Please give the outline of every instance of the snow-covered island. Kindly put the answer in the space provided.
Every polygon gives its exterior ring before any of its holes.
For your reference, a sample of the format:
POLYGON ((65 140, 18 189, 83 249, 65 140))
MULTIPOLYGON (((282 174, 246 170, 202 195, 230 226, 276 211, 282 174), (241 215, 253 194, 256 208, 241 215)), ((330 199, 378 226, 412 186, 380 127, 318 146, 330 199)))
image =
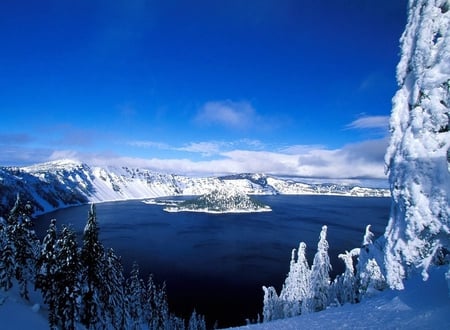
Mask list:
POLYGON ((270 207, 250 197, 246 194, 238 190, 215 189, 192 200, 187 200, 165 208, 164 211, 169 212, 194 212, 217 213, 239 213, 262 212, 272 211, 270 207))

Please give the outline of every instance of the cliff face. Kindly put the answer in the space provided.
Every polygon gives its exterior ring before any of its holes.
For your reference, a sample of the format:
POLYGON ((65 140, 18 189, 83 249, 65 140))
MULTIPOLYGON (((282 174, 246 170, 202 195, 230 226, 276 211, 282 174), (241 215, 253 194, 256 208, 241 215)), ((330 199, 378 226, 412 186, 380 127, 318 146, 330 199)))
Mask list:
POLYGON ((390 124, 391 130, 391 138, 386 157, 386 161, 393 201, 390 219, 385 234, 386 242, 385 261, 388 283, 392 288, 403 289, 402 281, 413 268, 421 269, 425 279, 427 276, 427 268, 439 254, 449 248, 450 222, 449 194, 450 188, 449 158, 450 152, 449 114, 450 100, 450 0, 410 0, 407 26, 401 39, 401 59, 397 68, 398 91, 394 97, 390 124))

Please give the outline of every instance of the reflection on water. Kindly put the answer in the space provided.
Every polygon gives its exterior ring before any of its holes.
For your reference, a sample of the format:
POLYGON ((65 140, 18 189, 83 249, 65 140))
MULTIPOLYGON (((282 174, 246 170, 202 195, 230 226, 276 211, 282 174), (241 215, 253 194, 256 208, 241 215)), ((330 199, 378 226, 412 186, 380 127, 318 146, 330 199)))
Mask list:
MULTIPOLYGON (((312 262, 321 226, 328 225, 329 251, 334 273, 343 272, 343 262, 337 259, 337 254, 360 245, 366 224, 372 224, 372 231, 378 236, 383 232, 388 219, 390 198, 359 198, 331 196, 257 196, 260 201, 271 206, 274 211, 265 213, 235 214, 169 213, 162 211, 163 206, 145 204, 139 201, 105 203, 96 205, 101 239, 106 247, 112 247, 121 257, 127 272, 134 261, 139 262, 144 278, 149 273, 155 274, 157 280, 167 282, 169 302, 174 312, 187 318, 195 307, 198 312, 206 315, 208 323, 213 324, 217 319, 219 326, 243 325, 246 318, 255 318, 262 310, 262 285, 273 285, 279 290, 288 271, 292 247, 296 248, 301 240, 307 244, 308 261, 312 262)), ((39 235, 43 237, 51 218, 56 218, 59 225, 70 223, 80 237, 86 221, 89 205, 60 210, 40 217, 36 226, 39 235)))

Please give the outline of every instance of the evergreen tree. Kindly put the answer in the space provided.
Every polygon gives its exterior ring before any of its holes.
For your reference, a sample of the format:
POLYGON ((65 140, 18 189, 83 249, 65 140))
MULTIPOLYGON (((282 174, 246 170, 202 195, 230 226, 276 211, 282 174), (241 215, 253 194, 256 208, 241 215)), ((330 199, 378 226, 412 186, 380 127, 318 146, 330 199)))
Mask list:
POLYGON ((341 305, 348 302, 353 303, 357 302, 357 284, 355 275, 354 270, 353 262, 353 258, 359 254, 359 249, 357 248, 352 250, 349 252, 347 251, 343 254, 339 254, 338 257, 344 261, 345 265, 345 271, 341 276, 337 277, 333 284, 335 287, 334 291, 335 291, 336 298, 341 305))
POLYGON ((127 315, 126 311, 125 282, 122 265, 119 257, 114 253, 113 249, 109 249, 106 256, 106 266, 104 270, 104 277, 105 285, 104 283, 105 290, 102 291, 101 299, 102 303, 106 308, 106 316, 109 324, 115 329, 123 329, 126 324, 127 315))
POLYGON ((367 225, 361 248, 359 250, 358 262, 356 269, 356 285, 358 289, 358 295, 357 299, 360 300, 369 292, 373 290, 384 290, 387 286, 386 280, 383 274, 383 270, 380 268, 379 263, 382 264, 383 262, 384 255, 381 247, 378 247, 380 240, 373 242, 373 234, 370 230, 371 225, 367 225))
POLYGON ((283 318, 284 314, 282 305, 274 287, 267 287, 263 286, 264 295, 263 306, 263 321, 266 322, 278 319, 283 318))
POLYGON ((450 183, 449 160, 449 142, 450 82, 448 70, 450 37, 449 30, 450 20, 448 0, 415 0, 409 2, 408 18, 405 30, 401 38, 401 56, 397 69, 397 78, 399 89, 394 97, 390 123, 391 139, 385 158, 388 172, 392 198, 391 214, 384 236, 386 240, 384 265, 386 269, 386 280, 391 288, 404 289, 403 279, 413 272, 421 270, 424 280, 428 277, 427 268, 432 265, 436 255, 450 247, 450 222, 449 191, 450 183))
POLYGON ((10 240, 12 227, 1 217, 0 230, 0 289, 7 291, 13 286, 14 270, 15 272, 16 265, 14 257, 15 253, 15 248, 13 243, 11 239, 10 240))
POLYGON ((84 230, 83 245, 81 251, 82 277, 82 300, 81 323, 87 328, 96 328, 104 326, 104 319, 103 310, 100 299, 100 292, 103 287, 104 281, 102 277, 105 264, 105 255, 103 246, 99 240, 98 233, 99 231, 97 223, 95 205, 92 203, 88 216, 88 220, 84 230))
POLYGON ((150 330, 151 329, 163 329, 167 328, 170 319, 169 310, 166 292, 166 288, 165 283, 160 287, 154 282, 152 274, 150 275, 147 283, 147 288, 145 298, 146 302, 145 307, 146 322, 150 330))
POLYGON ((307 299, 305 311, 319 311, 324 309, 328 306, 329 300, 330 277, 329 274, 331 267, 328 251, 329 245, 326 239, 327 231, 327 226, 323 226, 320 235, 317 251, 315 255, 311 271, 311 277, 309 295, 307 299))
POLYGON ((13 249, 15 265, 14 274, 19 286, 21 296, 25 299, 29 300, 28 291, 28 282, 32 281, 35 277, 35 264, 39 249, 39 241, 36 236, 32 227, 31 217, 33 209, 30 203, 22 203, 18 194, 17 198, 14 206, 10 213, 7 221, 8 225, 7 232, 8 240, 10 240, 9 244, 15 245, 13 249))
MULTIPOLYGON (((134 330, 141 329, 143 321, 144 310, 145 292, 145 287, 144 283, 140 277, 139 267, 137 263, 133 263, 132 269, 129 277, 127 281, 127 300, 128 314, 130 319, 129 324, 129 328, 134 330)), ((151 329, 157 329, 155 328, 149 327, 151 329)))
POLYGON ((56 256, 57 262, 56 283, 57 315, 62 328, 71 330, 75 329, 75 323, 79 314, 79 308, 78 304, 81 294, 81 285, 80 280, 81 264, 79 258, 78 246, 75 233, 70 229, 66 227, 63 227, 60 237, 57 242, 56 256))
POLYGON ((189 320, 188 325, 188 330, 206 330, 206 325, 204 317, 201 315, 196 313, 196 310, 194 309, 189 320))
POLYGON ((311 272, 306 257, 306 244, 301 241, 297 255, 297 260, 295 260, 295 249, 293 249, 291 259, 290 270, 284 284, 280 294, 280 298, 283 304, 284 317, 288 317, 295 316, 300 314, 302 304, 307 296, 310 285, 310 280, 311 272))
POLYGON ((37 270, 35 285, 35 287, 41 291, 44 301, 48 307, 48 320, 50 329, 57 329, 57 287, 57 257, 57 245, 56 247, 57 237, 56 220, 52 219, 46 234, 43 240, 41 252, 36 264, 37 270))
POLYGON ((164 329, 171 330, 184 330, 186 329, 185 322, 184 320, 172 314, 171 314, 167 323, 166 324, 164 329))

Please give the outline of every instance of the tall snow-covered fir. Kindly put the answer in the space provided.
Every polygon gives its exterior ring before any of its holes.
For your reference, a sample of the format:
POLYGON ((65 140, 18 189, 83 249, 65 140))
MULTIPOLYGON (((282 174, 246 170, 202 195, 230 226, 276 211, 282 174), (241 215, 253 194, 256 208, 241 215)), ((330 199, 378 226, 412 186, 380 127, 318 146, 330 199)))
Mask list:
POLYGON ((386 231, 385 263, 389 287, 403 289, 403 279, 415 268, 420 269, 426 280, 428 266, 444 251, 449 248, 450 234, 450 210, 449 206, 450 176, 449 168, 450 144, 449 122, 450 116, 450 0, 410 0, 407 25, 401 39, 401 59, 397 68, 398 91, 394 97, 390 124, 391 138, 386 155, 386 161, 393 201, 390 218, 386 231))

